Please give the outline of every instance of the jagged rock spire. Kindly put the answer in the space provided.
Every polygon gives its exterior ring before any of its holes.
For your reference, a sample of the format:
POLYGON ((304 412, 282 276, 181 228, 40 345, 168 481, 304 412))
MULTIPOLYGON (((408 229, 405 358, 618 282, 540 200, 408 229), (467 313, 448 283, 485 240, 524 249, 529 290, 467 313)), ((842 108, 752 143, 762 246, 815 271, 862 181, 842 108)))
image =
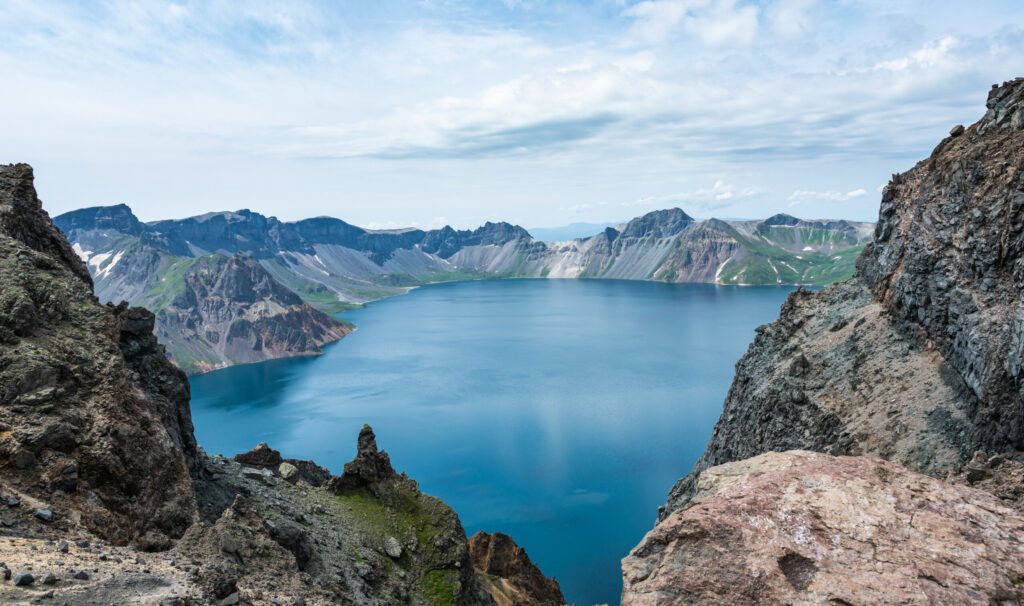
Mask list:
POLYGON ((391 464, 387 453, 378 449, 373 429, 367 424, 362 427, 357 440, 357 453, 355 458, 344 466, 343 474, 329 483, 329 489, 336 493, 363 488, 374 489, 380 482, 397 477, 396 473, 391 464))

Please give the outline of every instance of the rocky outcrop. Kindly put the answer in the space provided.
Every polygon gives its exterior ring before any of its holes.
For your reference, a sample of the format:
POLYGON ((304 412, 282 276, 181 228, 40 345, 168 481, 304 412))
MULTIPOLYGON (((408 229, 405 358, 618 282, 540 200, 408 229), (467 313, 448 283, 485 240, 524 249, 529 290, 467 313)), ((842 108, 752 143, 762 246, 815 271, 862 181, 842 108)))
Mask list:
POLYGON ((1024 78, 993 88, 987 101, 988 111, 978 123, 942 141, 930 157, 908 172, 894 177, 884 192, 875 239, 860 261, 860 276, 896 322, 915 331, 963 380, 971 396, 970 429, 964 438, 969 448, 989 450, 1024 449, 1024 271, 1024 104, 1024 78))
POLYGON ((357 442, 357 453, 355 458, 344 466, 343 475, 328 482, 328 489, 337 494, 353 491, 364 490, 379 493, 393 480, 397 479, 398 475, 392 467, 389 456, 386 452, 378 450, 375 435, 370 425, 364 425, 360 432, 357 442))
POLYGON ((488 534, 478 530, 469 540, 468 545, 471 560, 481 581, 494 598, 499 606, 562 606, 566 601, 556 580, 547 578, 531 561, 523 548, 519 547, 510 536, 500 533, 488 534))
POLYGON ((244 256, 226 257, 215 255, 197 259, 184 273, 180 292, 157 313, 157 336, 168 344, 173 360, 186 371, 200 372, 235 364, 261 361, 267 359, 320 353, 323 345, 336 341, 351 332, 351 327, 304 302, 299 296, 279 283, 255 260, 244 256))
POLYGON ((838 457, 802 451, 783 453, 770 453, 704 470, 689 506, 668 516, 623 560, 623 606, 703 604, 851 604, 866 605, 908 604, 1016 604, 1024 600, 1024 562, 1021 558, 1024 514, 1007 507, 989 493, 961 485, 952 485, 871 457, 838 457))
POLYGON ((166 547, 172 538, 180 537, 195 518, 195 503, 189 470, 196 465, 196 449, 188 406, 188 386, 180 372, 168 363, 150 331, 154 317, 144 310, 100 305, 93 296, 89 273, 44 213, 34 190, 32 169, 26 165, 0 166, 0 426, 0 469, 4 490, 36 499, 57 527, 80 523, 99 536, 116 543, 133 542, 145 548, 166 547))
POLYGON ((708 446, 692 472, 674 487, 662 515, 686 504, 696 488, 697 474, 709 467, 774 450, 805 449, 838 454, 870 454, 940 477, 959 473, 977 451, 1013 456, 1023 448, 1024 406, 1021 377, 1024 336, 1024 180, 1024 130, 1014 125, 1024 103, 1024 80, 1016 80, 992 90, 988 112, 979 122, 944 139, 930 156, 908 172, 894 176, 884 192, 875 237, 858 260, 858 273, 850 280, 813 293, 800 290, 789 297, 776 322, 759 328, 754 342, 738 364, 736 376, 708 446))

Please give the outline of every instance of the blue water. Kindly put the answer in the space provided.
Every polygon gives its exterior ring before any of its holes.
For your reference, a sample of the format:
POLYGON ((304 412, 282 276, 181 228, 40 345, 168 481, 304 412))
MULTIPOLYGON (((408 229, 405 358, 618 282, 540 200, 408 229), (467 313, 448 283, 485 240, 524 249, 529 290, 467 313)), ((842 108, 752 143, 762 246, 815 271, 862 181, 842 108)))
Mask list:
POLYGON ((657 509, 675 480, 687 472, 704 447, 728 389, 735 364, 753 338, 755 326, 774 319, 790 288, 689 285, 617 281, 512 280, 454 283, 429 286, 343 314, 360 329, 318 357, 281 360, 231 368, 192 379, 192 409, 199 442, 211 453, 234 454, 265 440, 289 457, 314 459, 337 473, 354 454, 357 432, 368 421, 398 470, 407 472, 428 492, 454 506, 469 534, 479 529, 510 533, 548 575, 557 576, 568 599, 580 605, 618 602, 620 589, 619 561, 653 525, 657 509))

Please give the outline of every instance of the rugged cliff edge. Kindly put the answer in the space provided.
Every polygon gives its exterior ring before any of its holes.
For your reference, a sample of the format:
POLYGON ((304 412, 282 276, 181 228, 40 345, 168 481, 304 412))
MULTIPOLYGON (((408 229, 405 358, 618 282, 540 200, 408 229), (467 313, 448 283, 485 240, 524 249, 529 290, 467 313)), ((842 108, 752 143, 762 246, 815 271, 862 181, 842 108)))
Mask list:
MULTIPOLYGON (((722 529, 744 518, 741 512, 720 512, 723 526, 705 527, 701 504, 728 498, 753 498, 745 541, 765 540, 771 534, 769 519, 790 520, 829 508, 827 498, 874 500, 895 498, 896 481, 915 477, 890 465, 859 460, 797 457, 789 483, 766 483, 749 474, 719 491, 713 484, 751 462, 732 463, 767 452, 803 449, 838 455, 872 455, 951 482, 973 484, 1003 498, 1003 504, 1021 509, 1024 414, 1024 79, 1015 79, 991 90, 985 116, 970 128, 955 127, 927 159, 892 179, 884 191, 874 241, 864 249, 854 278, 816 293, 799 291, 790 296, 776 322, 759 328, 754 342, 738 364, 736 376, 708 446, 692 471, 672 489, 658 526, 625 561, 625 603, 688 603, 687 599, 717 603, 745 603, 754 594, 717 594, 699 568, 736 572, 738 563, 716 557, 716 546, 740 536, 722 529), (874 482, 870 474, 884 475, 875 496, 832 495, 794 480, 803 473, 841 474, 860 469, 850 481, 874 482), (677 551, 669 558, 663 548, 671 543, 677 551)), ((1007 536, 962 529, 950 533, 974 543, 950 554, 948 560, 970 570, 976 550, 986 551, 1005 570, 984 587, 952 581, 950 576, 904 567, 888 582, 893 591, 909 590, 905 603, 928 603, 931 588, 913 579, 924 578, 951 592, 935 599, 943 603, 995 603, 1021 600, 1015 564, 1023 542, 1018 515, 1000 508, 994 519, 976 528, 1013 528, 1007 536)), ((788 537, 799 582, 780 583, 779 572, 788 578, 783 560, 769 562, 765 550, 782 559, 784 542, 735 556, 766 575, 738 585, 744 591, 761 591, 769 603, 820 603, 826 600, 824 589, 839 582, 824 574, 819 585, 802 579, 811 571, 836 566, 827 549, 818 549, 815 529, 828 528, 832 541, 867 540, 877 550, 877 539, 834 524, 826 510, 810 528, 788 537)), ((982 504, 983 497, 952 485, 935 483, 910 507, 951 518, 975 505, 992 513, 996 506, 982 504), (958 495, 965 505, 933 510, 944 492, 958 495)), ((865 589, 831 603, 890 603, 865 589)), ((892 511, 884 514, 886 541, 905 521, 892 511)), ((935 552, 922 542, 920 556, 935 552)), ((980 583, 989 574, 974 569, 980 583)))
POLYGON ((138 541, 144 546, 166 546, 169 538, 181 536, 196 512, 189 470, 198 464, 188 405, 189 391, 183 375, 166 360, 151 334, 153 316, 144 310, 102 306, 95 301, 88 272, 57 229, 49 221, 34 193, 32 169, 26 165, 0 167, 0 425, 4 491, 15 490, 46 503, 59 498, 67 510, 76 510, 81 524, 115 542, 138 541))
MULTIPOLYGON (((233 460, 206 456, 196 445, 190 420, 188 379, 168 359, 153 333, 155 317, 144 309, 99 304, 83 262, 49 220, 34 192, 32 169, 26 165, 0 166, 0 565, 0 603, 29 604, 52 598, 56 604, 266 605, 363 604, 494 605, 472 565, 466 535, 455 512, 439 500, 421 493, 413 480, 395 472, 368 426, 360 432, 356 457, 338 478, 310 461, 284 459, 265 444, 233 460)), ((236 260, 242 280, 263 275, 243 260, 236 260)))
POLYGON ((469 540, 468 546, 471 559, 481 581, 494 598, 499 606, 560 606, 566 602, 557 581, 546 577, 529 558, 525 550, 517 545, 511 537, 502 533, 489 534, 479 530, 469 540))

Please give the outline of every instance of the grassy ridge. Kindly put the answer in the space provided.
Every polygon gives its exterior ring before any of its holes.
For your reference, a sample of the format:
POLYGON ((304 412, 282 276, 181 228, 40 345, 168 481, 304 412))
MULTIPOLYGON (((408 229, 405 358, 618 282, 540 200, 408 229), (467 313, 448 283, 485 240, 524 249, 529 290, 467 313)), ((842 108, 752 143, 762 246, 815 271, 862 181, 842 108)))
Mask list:
POLYGON ((825 285, 851 277, 854 273, 856 260, 865 244, 859 244, 850 236, 829 230, 801 228, 798 242, 796 229, 772 227, 768 234, 761 234, 772 238, 772 242, 747 236, 729 226, 730 235, 748 250, 749 254, 735 257, 725 263, 719 275, 718 282, 726 284, 802 284, 825 285), (830 244, 847 247, 839 251, 826 253, 814 251, 792 252, 781 247, 786 245, 794 246, 799 244, 824 246, 830 244))

